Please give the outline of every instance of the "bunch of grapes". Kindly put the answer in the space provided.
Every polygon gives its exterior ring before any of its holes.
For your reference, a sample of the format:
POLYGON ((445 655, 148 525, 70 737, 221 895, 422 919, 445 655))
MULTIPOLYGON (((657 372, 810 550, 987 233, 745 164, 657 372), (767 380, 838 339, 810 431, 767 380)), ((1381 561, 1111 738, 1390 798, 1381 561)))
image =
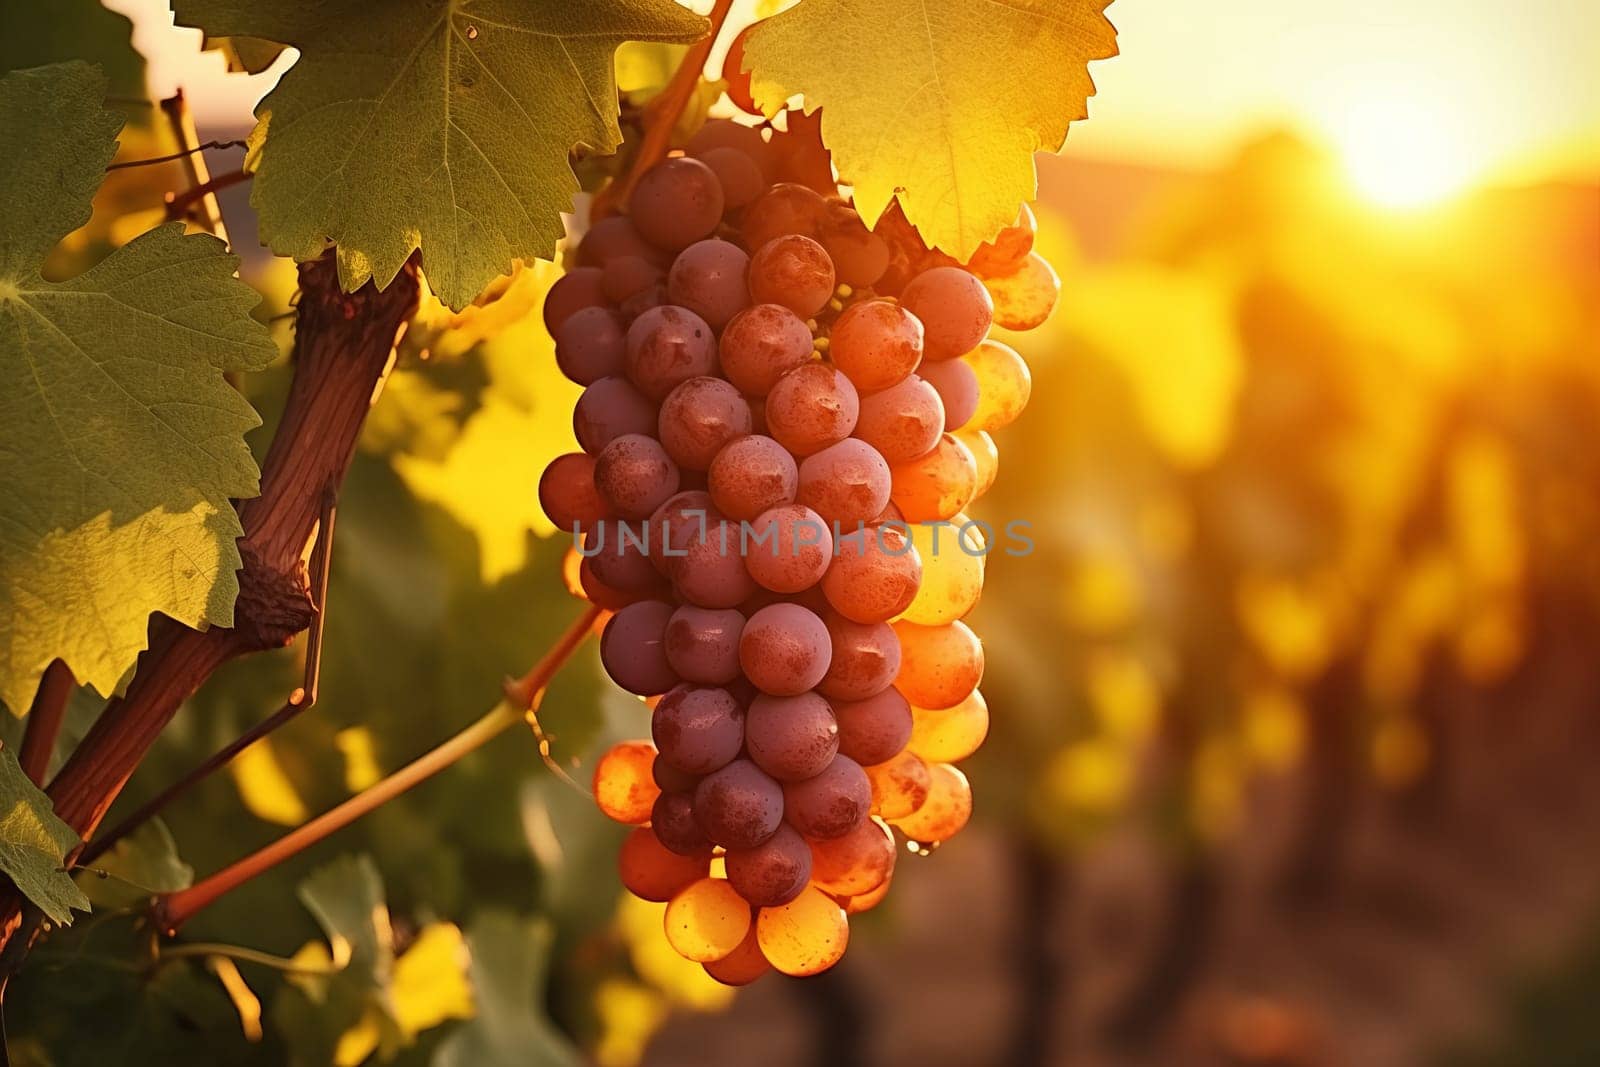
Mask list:
POLYGON ((666 938, 723 983, 744 984, 770 970, 812 975, 833 966, 847 947, 848 919, 884 898, 896 863, 896 830, 921 851, 948 839, 968 822, 973 796, 957 763, 975 751, 987 733, 982 645, 962 619, 978 601, 991 532, 963 512, 994 480, 998 458, 990 432, 1014 420, 1029 398, 1030 372, 1013 348, 987 337, 992 324, 1028 329, 1045 320, 1060 290, 1053 271, 1033 250, 1033 218, 1027 211, 964 266, 926 247, 898 210, 870 230, 837 189, 813 119, 794 114, 787 133, 713 120, 677 155, 641 175, 624 214, 596 220, 576 250, 576 266, 550 290, 544 312, 562 372, 585 388, 572 416, 580 451, 553 460, 538 487, 547 516, 582 540, 569 557, 575 591, 609 611, 600 654, 610 678, 651 706, 651 740, 617 744, 597 764, 593 791, 604 814, 635 828, 620 851, 622 883, 642 899, 665 903, 666 938))

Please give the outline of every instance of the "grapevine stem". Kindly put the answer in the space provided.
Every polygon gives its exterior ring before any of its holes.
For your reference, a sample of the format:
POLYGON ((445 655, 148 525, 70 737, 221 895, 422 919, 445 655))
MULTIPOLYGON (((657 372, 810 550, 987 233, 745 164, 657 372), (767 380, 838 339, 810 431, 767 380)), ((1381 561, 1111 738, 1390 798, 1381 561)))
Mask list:
POLYGON ((67 703, 76 685, 75 679, 62 660, 56 659, 49 664, 42 676, 28 716, 18 758, 22 770, 37 785, 42 787, 64 718, 67 703))
POLYGON ((601 609, 590 607, 569 627, 533 669, 507 687, 507 696, 485 715, 431 751, 338 806, 294 830, 256 852, 188 888, 157 897, 154 912, 158 927, 171 937, 190 918, 222 896, 327 837, 450 766, 509 729, 523 722, 529 706, 516 698, 526 691, 535 702, 554 676, 592 631, 601 609))
POLYGON ((166 197, 166 215, 168 219, 174 221, 182 219, 196 202, 212 195, 219 190, 241 183, 252 176, 242 169, 225 173, 209 179, 180 193, 168 193, 166 197))
POLYGON ((287 723, 315 704, 319 688, 322 644, 326 620, 327 594, 331 572, 331 551, 337 513, 337 488, 331 483, 324 492, 316 542, 311 560, 315 612, 307 637, 305 666, 302 683, 276 712, 257 723, 148 801, 133 813, 88 844, 76 862, 81 866, 90 864, 118 842, 163 810, 174 800, 216 771, 226 766, 243 750, 287 723))
MULTIPOLYGON (((208 141, 176 152, 161 156, 109 164, 106 169, 110 171, 158 164, 180 160, 196 152, 248 147, 248 142, 244 140, 231 139, 208 141)), ((137 101, 146 106, 156 106, 146 101, 137 101)))
POLYGON ((645 136, 628 172, 618 185, 603 192, 604 204, 615 207, 627 202, 635 185, 644 172, 664 158, 669 148, 672 131, 693 93, 711 50, 723 27, 732 5, 732 0, 716 0, 709 16, 710 29, 707 35, 688 49, 668 85, 648 106, 648 123, 645 136))

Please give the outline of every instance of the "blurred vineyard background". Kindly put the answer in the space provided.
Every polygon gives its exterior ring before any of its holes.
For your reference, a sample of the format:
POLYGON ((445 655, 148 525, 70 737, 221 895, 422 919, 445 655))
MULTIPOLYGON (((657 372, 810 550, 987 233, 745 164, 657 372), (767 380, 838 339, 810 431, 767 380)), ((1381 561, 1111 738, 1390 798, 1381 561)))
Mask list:
MULTIPOLYGON (((624 898, 612 865, 621 834, 581 793, 591 759, 611 741, 647 730, 644 706, 606 685, 591 647, 558 679, 539 716, 554 772, 531 733, 503 741, 204 912, 185 935, 315 963, 340 922, 366 964, 331 981, 249 962, 128 971, 129 919, 86 921, 39 952, 6 1003, 14 1050, 67 1063, 548 1063, 985 1064, 1559 1067, 1600 1061, 1600 559, 1600 182, 1577 180, 1495 185, 1397 211, 1355 191, 1345 161, 1301 134, 1261 130, 1232 144, 1223 165, 1198 171, 1084 156, 1040 159, 1040 248, 1061 273, 1065 298, 1049 325, 1013 341, 1035 371, 1031 408, 999 437, 1001 476, 976 517, 1032 522, 1035 554, 993 558, 975 625, 989 652, 990 741, 968 766, 978 804, 970 829, 927 859, 903 856, 888 903, 854 924, 851 952, 833 973, 805 982, 769 978, 735 995, 676 957, 659 936, 660 907, 624 898), (489 1058, 441 1023, 470 1016, 489 1058), (335 901, 346 917, 320 928, 307 903, 335 901), (62 1003, 104 1022, 65 1034, 62 1003), (463 946, 471 940, 475 983, 498 997, 469 996, 463 946)), ((579 610, 560 578, 565 543, 542 519, 532 488, 547 459, 569 448, 574 387, 559 377, 537 311, 555 268, 540 264, 458 317, 433 305, 411 329, 340 500, 320 703, 168 814, 180 863, 208 873, 367 785, 479 715, 579 610)), ((301 678, 303 646, 229 665, 174 722, 113 813, 125 812, 280 703, 301 678)), ((73 272, 160 218, 160 192, 184 183, 177 165, 123 172, 103 191, 95 221, 57 250, 55 269, 73 272)), ((255 255, 246 266, 287 354, 293 268, 255 255)), ((173 874, 170 844, 155 830, 106 864, 139 885, 173 874)), ((284 364, 239 384, 270 419, 289 378, 284 364)), ((154 126, 124 134, 125 159, 169 150, 154 126)), ((254 231, 243 187, 222 198, 235 237, 254 231)), ((639 50, 629 76, 645 92, 671 68, 639 50)), ((114 900, 120 881, 83 876, 96 898, 114 900)), ((79 732, 98 709, 74 703, 79 732)))

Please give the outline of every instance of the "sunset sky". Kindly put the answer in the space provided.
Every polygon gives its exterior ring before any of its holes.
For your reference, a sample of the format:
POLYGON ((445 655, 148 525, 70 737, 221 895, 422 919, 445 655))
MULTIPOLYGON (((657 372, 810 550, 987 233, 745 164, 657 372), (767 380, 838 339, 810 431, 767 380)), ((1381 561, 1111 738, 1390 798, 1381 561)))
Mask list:
MULTIPOLYGON (((1091 121, 1074 126, 1067 153, 1186 167, 1213 166, 1245 137, 1269 125, 1290 125, 1336 148, 1355 180, 1381 199, 1422 200, 1476 182, 1600 176, 1600 4, 1592 0, 1345 0, 1337 4, 1286 3, 1282 0, 1213 0, 1204 4, 1166 0, 1117 0, 1108 11, 1119 30, 1122 55, 1091 67, 1100 94, 1091 102, 1091 121)), ((203 126, 246 124, 250 108, 289 60, 259 78, 224 74, 220 57, 197 52, 198 32, 172 29, 165 0, 106 0, 136 19, 136 43, 151 61, 151 91, 164 95, 180 82, 186 85, 203 126)))

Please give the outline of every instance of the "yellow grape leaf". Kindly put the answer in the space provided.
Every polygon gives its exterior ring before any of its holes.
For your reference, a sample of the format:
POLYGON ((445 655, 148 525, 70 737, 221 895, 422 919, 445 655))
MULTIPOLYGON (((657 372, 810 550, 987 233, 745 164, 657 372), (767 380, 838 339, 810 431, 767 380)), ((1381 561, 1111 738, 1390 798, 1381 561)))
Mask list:
POLYGON ((341 285, 352 291, 370 279, 385 287, 416 249, 435 293, 451 308, 462 308, 515 260, 552 256, 578 184, 569 162, 569 151, 580 143, 608 154, 621 143, 612 54, 625 39, 691 42, 706 33, 706 20, 667 0, 454 0, 391 0, 381 5, 294 0, 174 0, 176 23, 219 36, 248 36, 299 48, 299 58, 257 108, 251 158, 256 167, 251 200, 259 215, 262 237, 278 254, 314 259, 330 240, 337 246, 341 285))
POLYGON ((854 186, 856 206, 868 224, 874 222, 896 196, 926 242, 964 260, 1016 218, 1020 204, 1036 196, 1035 151, 1060 149, 1072 120, 1087 117, 1086 100, 1095 90, 1086 63, 1116 55, 1115 29, 1102 13, 1110 0, 806 0, 761 24, 749 36, 744 57, 756 103, 772 114, 794 95, 803 94, 805 111, 823 108, 822 134, 844 181, 854 186))
POLYGON ((233 776, 242 801, 250 812, 262 820, 284 826, 295 826, 305 821, 310 814, 291 780, 278 759, 271 738, 264 737, 245 748, 228 765, 229 772, 233 776))

